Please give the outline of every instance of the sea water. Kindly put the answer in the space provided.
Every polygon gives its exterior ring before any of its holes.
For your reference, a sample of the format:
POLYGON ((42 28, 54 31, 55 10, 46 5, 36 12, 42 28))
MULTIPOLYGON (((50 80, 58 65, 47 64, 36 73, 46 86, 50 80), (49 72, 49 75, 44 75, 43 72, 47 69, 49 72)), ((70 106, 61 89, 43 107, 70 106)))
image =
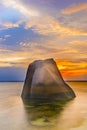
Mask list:
POLYGON ((38 107, 36 103, 36 106, 28 105, 23 102, 21 98, 21 94, 23 86, 23 82, 0 82, 0 130, 50 130, 87 130, 87 82, 67 82, 67 84, 69 84, 74 91, 76 95, 76 97, 74 100, 70 101, 62 106, 60 105, 56 106, 56 105, 51 106, 50 103, 44 105, 39 106, 38 107))

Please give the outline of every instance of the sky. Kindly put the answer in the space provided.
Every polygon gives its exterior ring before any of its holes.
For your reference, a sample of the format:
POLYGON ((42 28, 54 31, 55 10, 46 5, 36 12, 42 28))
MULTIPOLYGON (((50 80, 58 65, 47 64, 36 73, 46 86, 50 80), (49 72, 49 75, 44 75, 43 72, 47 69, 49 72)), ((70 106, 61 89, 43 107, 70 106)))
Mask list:
POLYGON ((56 61, 57 65, 60 70, 64 80, 87 80, 87 0, 0 0, 0 81, 21 81, 25 79, 27 68, 30 63, 35 60, 42 59, 52 58, 56 61))

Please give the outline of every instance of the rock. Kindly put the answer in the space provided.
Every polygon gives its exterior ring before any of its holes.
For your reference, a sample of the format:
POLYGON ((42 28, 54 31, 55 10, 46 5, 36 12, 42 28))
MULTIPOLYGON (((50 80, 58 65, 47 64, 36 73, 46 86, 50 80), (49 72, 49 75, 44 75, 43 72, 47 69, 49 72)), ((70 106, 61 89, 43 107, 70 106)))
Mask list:
POLYGON ((36 100, 36 98, 43 99, 58 99, 69 100, 74 98, 75 97, 75 93, 73 91, 65 82, 62 77, 54 59, 47 59, 45 60, 39 60, 35 61, 29 65, 27 72, 25 81, 22 93, 22 95, 21 95, 23 99, 35 98, 36 100))

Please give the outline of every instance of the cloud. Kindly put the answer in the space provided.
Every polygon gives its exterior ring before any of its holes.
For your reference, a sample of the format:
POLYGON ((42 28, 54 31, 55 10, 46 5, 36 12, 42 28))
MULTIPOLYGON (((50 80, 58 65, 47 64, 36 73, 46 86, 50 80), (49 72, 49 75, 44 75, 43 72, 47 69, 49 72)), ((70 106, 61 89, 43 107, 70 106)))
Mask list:
POLYGON ((12 36, 8 34, 9 35, 5 35, 5 38, 8 38, 12 36))
POLYGON ((12 28, 19 27, 18 23, 13 23, 7 22, 2 25, 7 28, 12 28))
POLYGON ((86 14, 86 10, 76 14, 74 13, 84 9, 81 9, 80 5, 75 8, 80 8, 80 10, 76 11, 73 7, 77 5, 73 5, 61 11, 69 10, 68 9, 72 7, 72 9, 76 12, 71 12, 69 13, 74 15, 66 15, 60 14, 59 7, 58 10, 56 5, 50 4, 50 1, 52 2, 52 0, 46 1, 37 0, 3 0, 3 5, 1 5, 3 9, 2 11, 1 18, 0 27, 1 33, 0 42, 2 46, 0 44, 0 67, 12 67, 27 68, 30 62, 34 61, 33 60, 49 58, 53 57, 56 60, 57 64, 65 78, 82 76, 86 75, 87 71, 86 72, 87 64, 87 42, 86 38, 87 34, 87 25, 86 14), (53 13, 55 12, 55 9, 57 13, 53 13), (7 10, 8 8, 8 12, 6 12, 7 10), (17 32, 15 35, 15 31, 17 32), (12 11, 14 12, 9 12, 12 11), (10 29, 13 28, 15 29, 10 29))
MULTIPOLYGON (((78 45, 76 46, 76 43, 77 41, 72 41, 69 44, 67 44, 67 46, 64 44, 64 45, 60 45, 60 41, 58 42, 58 39, 56 39, 57 41, 53 42, 54 41, 48 40, 48 41, 46 41, 46 43, 44 43, 44 41, 43 41, 39 44, 39 43, 34 43, 34 42, 21 42, 19 43, 19 46, 17 46, 17 50, 16 50, 16 47, 15 50, 12 50, 12 48, 10 49, 6 47, 6 48, 5 47, 4 48, 3 47, 0 49, 0 57, 1 57, 0 62, 3 62, 4 63, 4 62, 7 62, 10 63, 12 66, 21 66, 24 67, 27 66, 29 63, 30 62, 37 59, 44 59, 44 58, 50 58, 53 57, 55 60, 56 58, 61 59, 62 58, 62 59, 67 59, 69 62, 70 60, 73 61, 74 60, 75 64, 77 60, 77 63, 79 63, 80 61, 82 62, 87 60, 84 59, 87 57, 86 52, 87 49, 85 49, 86 48, 86 45, 85 45, 86 41, 84 41, 84 44, 82 48, 82 44, 81 43, 78 43, 78 45), (81 45, 81 48, 80 48, 80 45, 81 45), (57 44, 57 42, 59 43, 57 44), (71 58, 72 57, 72 58, 71 58), (75 60, 76 60, 76 61, 75 60)), ((78 41, 79 42, 79 41, 78 41)))
POLYGON ((59 22, 63 25, 70 28, 74 28, 78 30, 83 30, 81 31, 87 32, 87 23, 86 25, 87 21, 87 18, 85 17, 87 13, 86 11, 81 11, 83 12, 78 13, 80 14, 76 13, 78 14, 68 15, 63 15, 60 17, 58 17, 59 22))
POLYGON ((87 40, 77 40, 75 41, 71 41, 70 44, 78 46, 78 45, 82 47, 82 46, 87 48, 87 40))
POLYGON ((4 41, 5 39, 1 37, 0 38, 0 42, 4 41))
POLYGON ((54 17, 44 17, 46 18, 39 19, 39 18, 31 20, 26 22, 25 29, 27 29, 31 28, 33 31, 43 35, 50 35, 50 34, 54 35, 58 35, 63 36, 63 35, 68 36, 79 36, 83 35, 81 36, 87 35, 87 31, 85 31, 85 30, 72 27, 66 26, 67 25, 62 25, 58 20, 53 18, 54 17))
POLYGON ((58 67, 59 67, 62 74, 65 79, 74 79, 75 80, 79 77, 83 76, 83 78, 85 74, 87 77, 87 68, 86 70, 87 66, 87 62, 85 61, 80 61, 80 59, 77 63, 74 59, 73 62, 71 58, 71 60, 63 59, 59 60, 57 59, 55 60, 58 65, 58 67))
POLYGON ((67 15, 75 13, 83 10, 87 9, 87 3, 76 3, 78 4, 74 4, 62 10, 61 9, 61 13, 67 15))
MULTIPOLYGON (((26 17, 24 18, 25 17, 21 17, 20 21, 15 23, 9 22, 4 22, 0 23, 0 29, 3 30, 1 29, 15 28, 20 26, 21 23, 23 26, 25 22, 25 29, 31 29, 36 33, 43 35, 51 35, 55 36, 53 35, 62 36, 85 36, 87 35, 86 24, 87 26, 86 21, 87 20, 84 20, 85 16, 84 18, 81 16, 84 21, 79 20, 76 21, 76 19, 80 19, 78 18, 73 18, 70 20, 70 18, 65 18, 69 20, 65 20, 64 18, 63 23, 54 17, 56 16, 54 15, 47 10, 47 14, 43 8, 45 7, 46 9, 47 7, 46 2, 40 2, 39 0, 37 5, 37 2, 28 1, 26 0, 27 1, 21 0, 23 1, 17 0, 3 0, 3 2, 2 2, 5 7, 9 7, 15 9, 17 11, 22 12, 20 13, 26 17), (40 3, 41 7, 37 7, 39 6, 38 3, 39 5, 40 3), (75 20, 71 20, 73 19, 75 20), (43 7, 42 6, 43 4, 43 7), (45 6, 46 4, 46 7, 45 6), (64 23, 65 22, 67 23, 64 23)), ((55 10, 54 7, 52 10, 55 10)), ((51 11, 51 9, 49 10, 51 11)))
POLYGON ((1 62, 0 65, 0 67, 11 67, 11 64, 6 62, 1 62))
POLYGON ((25 56, 24 58, 21 51, 19 52, 11 51, 13 50, 3 49, 1 47, 0 52, 0 67, 7 67, 5 66, 9 67, 7 66, 11 67, 14 66, 12 67, 18 66, 20 65, 17 65, 21 63, 20 67, 21 65, 23 68, 22 63, 24 60, 25 59, 27 58, 25 56), (18 54, 19 54, 19 55, 18 56, 18 54))
POLYGON ((33 52, 34 51, 35 54, 36 54, 36 58, 37 56, 41 58, 44 58, 45 56, 47 57, 47 56, 49 56, 49 55, 51 56, 52 55, 55 53, 59 52, 61 50, 55 47, 55 45, 52 45, 52 43, 49 43, 50 42, 50 40, 47 41, 47 43, 44 43, 44 41, 39 44, 39 43, 34 43, 34 42, 21 42, 19 43, 21 47, 23 47, 23 48, 28 49, 26 51, 30 51, 30 52, 33 52), (51 54, 48 53, 48 52, 51 52, 51 54), (41 56, 43 56, 41 57, 41 56), (42 55, 43 54, 43 55, 42 55), (41 55, 41 56, 40 55, 41 55))
POLYGON ((36 9, 35 11, 30 5, 29 8, 26 8, 28 7, 19 0, 3 0, 2 3, 4 6, 12 8, 19 11, 21 14, 27 17, 31 16, 29 17, 38 16, 39 14, 36 9))
POLYGON ((87 40, 78 40, 74 41, 71 41, 70 43, 70 47, 77 50, 80 54, 82 54, 86 55, 87 53, 87 40))
MULTIPOLYGON (((79 44, 79 41, 72 41, 69 43, 69 47, 68 44, 65 48, 64 46, 60 47, 57 43, 57 45, 52 43, 53 42, 48 41, 46 45, 44 42, 44 40, 41 44, 37 43, 29 42, 20 42, 18 47, 16 47, 21 49, 15 51, 6 47, 1 47, 0 50, 0 67, 16 67, 27 68, 29 64, 30 63, 35 60, 40 59, 51 58, 52 56, 55 60, 58 66, 61 71, 62 74, 65 79, 71 79, 75 78, 79 76, 83 76, 87 74, 86 67, 87 69, 87 62, 86 58, 87 56, 83 49, 81 51, 82 54, 83 52, 85 56, 86 57, 81 57, 81 53, 80 55, 79 53, 79 49, 78 49, 81 44, 82 46, 81 41, 79 44), (75 46, 76 44, 77 46, 77 47, 75 46)), ((86 41, 83 42, 86 43, 86 41)), ((85 46, 83 48, 87 46, 83 45, 85 46)))
POLYGON ((2 46, 0 49, 0 67, 6 67, 7 64, 7 66, 18 67, 23 67, 23 68, 27 67, 29 63, 35 59, 39 59, 37 58, 42 59, 43 57, 42 55, 41 57, 41 52, 42 54, 46 52, 44 48, 41 49, 41 51, 38 47, 37 49, 37 45, 32 45, 29 49, 29 47, 24 48, 23 43, 24 45, 23 41, 21 45, 20 43, 20 48, 17 52, 17 49, 16 51, 11 49, 9 49, 9 47, 2 46))
POLYGON ((2 46, 0 50, 0 58, 1 56, 0 61, 1 65, 5 65, 5 63, 8 64, 8 62, 10 66, 15 66, 19 67, 17 66, 21 67, 20 66, 24 68, 24 67, 28 66, 28 64, 34 60, 47 58, 51 58, 51 57, 55 58, 55 55, 59 55, 60 58, 61 52, 65 51, 64 50, 64 49, 59 48, 55 45, 52 43, 48 43, 51 41, 45 42, 48 44, 44 44, 44 40, 43 42, 39 44, 40 43, 26 42, 20 42, 18 47, 17 45, 17 50, 12 50, 12 46, 10 50, 9 47, 4 47, 2 46))
POLYGON ((8 38, 12 36, 8 34, 9 35, 6 35, 2 37, 0 37, 0 43, 4 41, 8 38))
POLYGON ((11 28, 18 28, 20 24, 19 22, 15 23, 9 22, 0 22, 0 30, 3 30, 11 28))
POLYGON ((86 61, 87 63, 87 40, 70 40, 70 42, 69 40, 67 44, 65 44, 65 48, 63 45, 62 47, 63 51, 60 51, 62 52, 58 54, 57 52, 58 57, 59 56, 63 58, 64 59, 72 60, 73 62, 73 59, 76 63, 76 60, 78 64, 81 60, 81 62, 86 61))

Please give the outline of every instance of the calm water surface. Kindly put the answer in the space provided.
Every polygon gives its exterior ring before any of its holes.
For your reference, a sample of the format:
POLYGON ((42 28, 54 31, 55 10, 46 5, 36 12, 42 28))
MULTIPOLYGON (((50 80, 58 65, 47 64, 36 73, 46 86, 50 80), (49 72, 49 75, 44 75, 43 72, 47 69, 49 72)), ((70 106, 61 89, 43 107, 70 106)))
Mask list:
POLYGON ((10 83, 0 83, 0 130, 50 130, 87 130, 87 82, 68 82, 68 84, 72 87, 75 92, 77 97, 73 100, 69 102, 63 106, 59 110, 60 105, 58 108, 53 107, 53 108, 48 104, 43 107, 41 106, 34 106, 34 107, 24 104, 20 96, 22 90, 23 84, 22 82, 18 82, 12 83, 8 82, 10 83))

